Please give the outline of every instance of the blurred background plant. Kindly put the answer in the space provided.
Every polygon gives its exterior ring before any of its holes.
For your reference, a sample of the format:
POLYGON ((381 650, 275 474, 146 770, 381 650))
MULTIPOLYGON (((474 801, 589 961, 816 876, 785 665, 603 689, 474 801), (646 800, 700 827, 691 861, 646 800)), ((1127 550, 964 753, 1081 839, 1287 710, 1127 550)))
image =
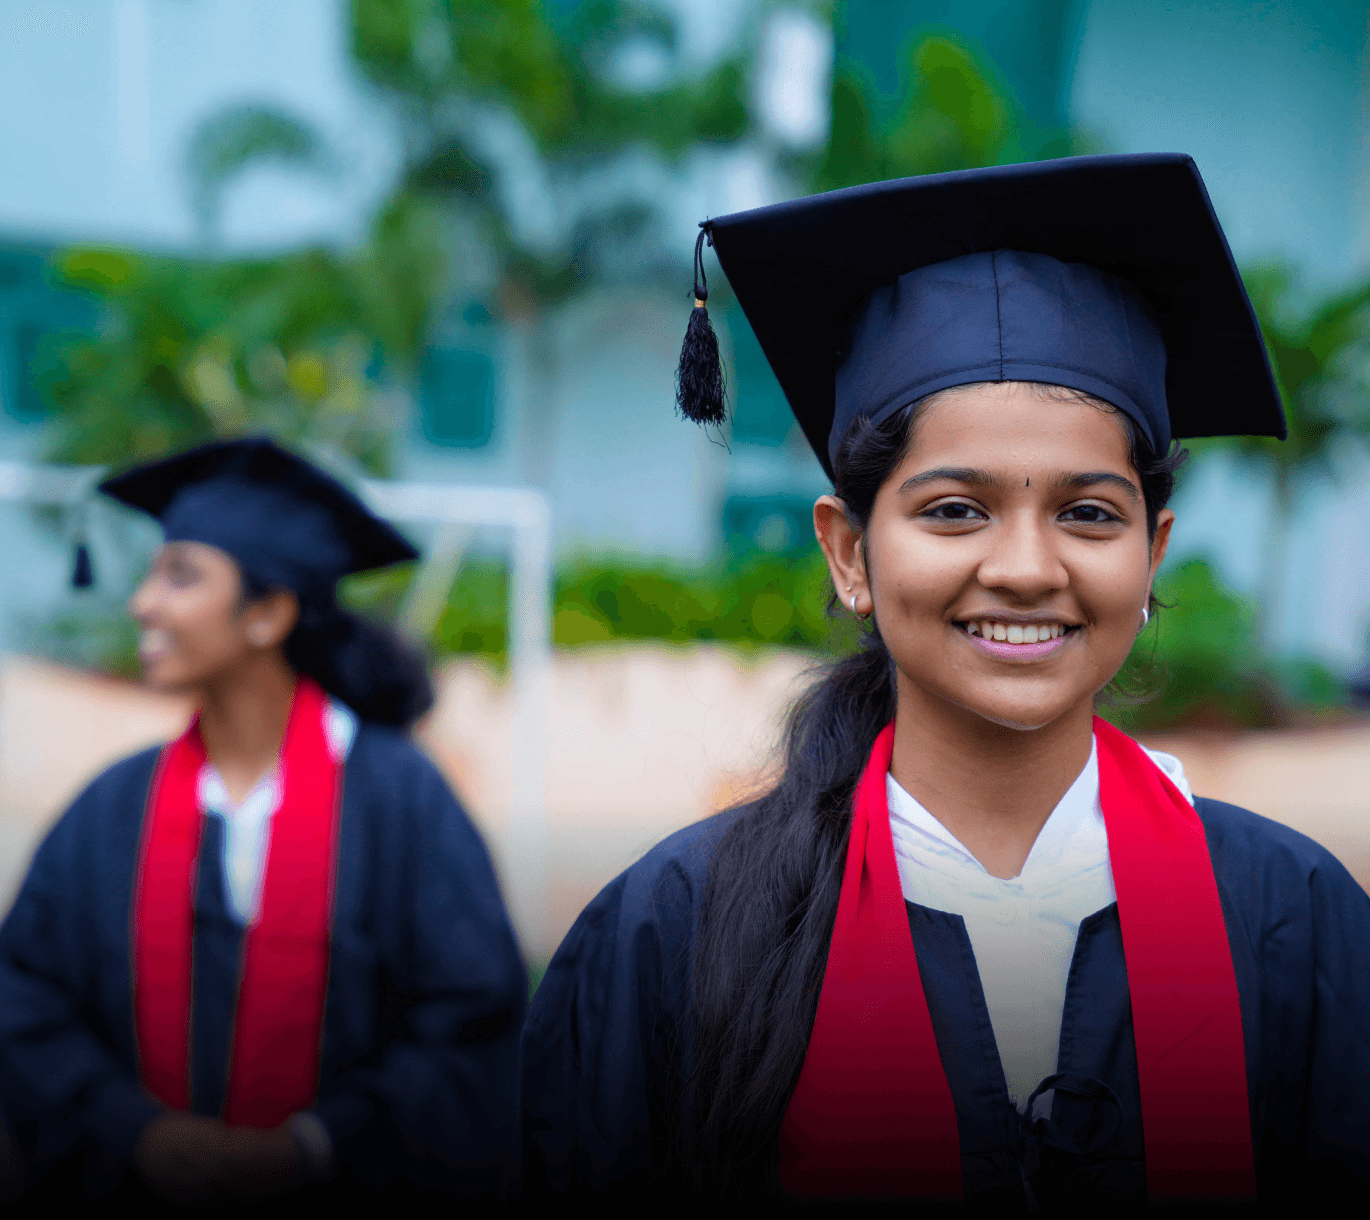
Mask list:
MULTIPOLYGON (((289 107, 236 101, 202 118, 187 140, 182 170, 197 235, 193 252, 172 256, 92 244, 63 250, 51 264, 54 286, 92 302, 95 325, 42 339, 32 365, 49 405, 43 456, 52 461, 124 466, 214 437, 267 431, 355 474, 397 474, 406 428, 421 395, 445 395, 438 333, 447 325, 495 324, 523 350, 518 462, 498 477, 550 489, 563 360, 552 325, 566 304, 589 290, 647 285, 674 294, 688 281, 688 247, 672 209, 699 158, 757 147, 773 153, 771 196, 832 189, 885 178, 1103 150, 1109 143, 1025 92, 1016 39, 1034 72, 1041 48, 992 20, 980 39, 948 24, 908 24, 891 40, 887 20, 856 4, 751 5, 712 58, 690 52, 679 15, 661 4, 618 0, 348 0, 345 38, 352 65, 396 125, 399 166, 361 241, 341 249, 321 242, 266 257, 225 253, 224 202, 235 183, 262 165, 283 165, 326 185, 338 182, 346 156, 334 140, 289 107), (783 141, 767 128, 757 96, 758 52, 767 21, 827 28, 826 122, 819 139, 783 141)), ((1253 597, 1226 588, 1215 559, 1185 555, 1164 573, 1157 592, 1171 606, 1141 638, 1124 674, 1124 689, 1155 691, 1149 702, 1113 701, 1109 714, 1138 729, 1188 725, 1263 726, 1334 714, 1345 694, 1332 670, 1280 645, 1275 629, 1300 494, 1370 438, 1367 331, 1370 280, 1310 294, 1291 264, 1253 264, 1247 278, 1290 413, 1290 441, 1197 441, 1187 482, 1217 462, 1233 463, 1269 487, 1270 518, 1253 597)), ((691 561, 617 551, 566 553, 557 577, 552 628, 560 648, 627 640, 698 641, 840 653, 856 638, 849 617, 827 615, 828 577, 808 538, 804 488, 776 496, 731 495, 713 557, 691 561), (733 529, 755 500, 757 528, 733 529)), ((804 450, 749 330, 720 285, 736 419, 726 439, 740 452, 804 450)), ((503 657, 506 580, 502 561, 472 553, 428 642, 436 653, 503 657)), ((68 660, 128 673, 132 636, 116 602, 96 602, 50 618, 42 648, 68 660)), ((407 569, 353 582, 351 602, 393 621, 414 573, 407 569)), ((1066 5, 1038 4, 1033 27, 1069 60, 1066 5)))
POLYGON ((811 169, 814 190, 831 190, 886 179, 1094 152, 1093 141, 1079 131, 1039 127, 1027 116, 1005 80, 985 55, 951 32, 930 32, 906 38, 895 98, 883 100, 868 70, 861 63, 846 59, 834 74, 831 102, 831 135, 811 169))
POLYGON ((1283 396, 1289 435, 1284 442, 1242 436, 1190 443, 1197 458, 1214 452, 1227 453, 1267 482, 1271 492, 1271 518, 1258 585, 1259 635, 1264 647, 1273 649, 1275 608, 1279 606, 1286 554, 1293 532, 1297 495, 1312 479, 1337 477, 1337 454, 1370 440, 1370 279, 1310 301, 1307 292, 1298 292, 1297 275, 1287 263, 1270 263, 1246 270, 1244 277, 1264 335, 1271 363, 1283 396))
POLYGON ((556 376, 545 328, 547 309, 599 277, 644 272, 639 239, 654 221, 649 193, 604 174, 608 162, 647 151, 676 162, 695 144, 733 142, 746 132, 745 57, 739 53, 695 77, 659 71, 647 87, 634 80, 629 60, 655 56, 668 64, 676 43, 675 25, 664 12, 632 0, 602 0, 560 9, 531 0, 350 0, 350 44, 356 65, 387 97, 403 131, 403 166, 362 250, 346 255, 319 247, 257 260, 215 260, 222 197, 235 178, 263 162, 285 163, 327 177, 337 158, 322 136, 289 112, 236 103, 202 121, 190 140, 185 173, 204 253, 200 258, 157 258, 101 247, 69 250, 58 262, 56 284, 88 294, 102 307, 100 333, 49 342, 40 376, 55 408, 48 460, 127 465, 215 437, 265 431, 373 473, 388 473, 398 422, 387 389, 413 395, 435 310, 486 279, 504 320, 534 334, 534 367, 544 381, 556 376), (521 179, 531 173, 543 189, 543 215, 531 215, 521 179))

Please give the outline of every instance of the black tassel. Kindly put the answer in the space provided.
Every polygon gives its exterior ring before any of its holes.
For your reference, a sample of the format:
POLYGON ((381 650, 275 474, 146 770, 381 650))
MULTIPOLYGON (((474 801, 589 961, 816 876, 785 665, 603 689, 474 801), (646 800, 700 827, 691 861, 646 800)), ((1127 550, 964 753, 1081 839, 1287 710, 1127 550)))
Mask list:
POLYGON ((703 222, 696 244, 694 263, 694 303, 682 348, 676 379, 678 409, 684 417, 702 424, 722 424, 726 417, 726 404, 724 374, 717 339, 707 311, 708 290, 703 263, 703 244, 707 239, 712 246, 711 234, 708 222, 703 222))
POLYGON ((92 587, 95 582, 92 563, 87 545, 83 540, 75 544, 73 568, 71 582, 73 588, 84 589, 92 587))

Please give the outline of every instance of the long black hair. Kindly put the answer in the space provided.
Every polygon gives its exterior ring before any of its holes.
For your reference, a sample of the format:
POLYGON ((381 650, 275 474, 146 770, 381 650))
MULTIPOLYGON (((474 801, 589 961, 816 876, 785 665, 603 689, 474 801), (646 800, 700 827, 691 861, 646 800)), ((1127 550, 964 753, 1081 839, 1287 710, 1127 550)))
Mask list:
MULTIPOLYGON (((313 678, 324 690, 348 706, 364 722, 407 728, 433 706, 434 694, 424 661, 418 652, 388 630, 341 608, 333 590, 309 595, 298 595, 299 617, 284 645, 285 659, 295 673, 313 678)), ((248 571, 240 569, 244 601, 253 601, 274 590, 248 571)))
MULTIPOLYGON (((871 616, 859 651, 840 659, 801 697, 785 724, 782 777, 766 795, 738 812, 715 848, 692 965, 693 1068, 681 1113, 691 1116, 676 1134, 680 1167, 702 1193, 727 1196, 763 1193, 774 1188, 780 1126, 802 1066, 817 1006, 839 896, 855 787, 878 734, 896 713, 894 663, 871 616)), ((834 462, 834 489, 854 527, 865 532, 878 491, 908 453, 919 411, 938 395, 924 399, 878 424, 860 416, 844 436, 834 462)), ((1141 480, 1149 535, 1153 537, 1185 452, 1155 455, 1137 426, 1108 404, 1064 387, 1033 386, 1046 397, 1083 401, 1120 416, 1129 433, 1130 459, 1141 480)))

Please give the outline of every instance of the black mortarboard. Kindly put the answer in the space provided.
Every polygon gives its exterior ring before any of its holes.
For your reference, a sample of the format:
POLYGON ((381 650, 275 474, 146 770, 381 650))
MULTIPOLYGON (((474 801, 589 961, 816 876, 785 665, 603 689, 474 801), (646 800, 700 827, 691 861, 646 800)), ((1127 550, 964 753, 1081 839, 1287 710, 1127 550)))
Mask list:
MULTIPOLYGON (((1071 158, 879 182, 713 219, 702 227, 810 443, 829 474, 837 444, 856 415, 881 418, 936 390, 975 381, 1020 380, 1051 382, 1087 391, 1127 412, 1161 454, 1173 438, 1218 435, 1285 435, 1284 414, 1256 318, 1197 168, 1186 154, 1146 154, 1071 158)), ((718 421, 720 397, 684 393, 696 380, 700 306, 682 357, 680 406, 691 417, 718 421)), ((696 297, 701 280, 697 246, 696 297)))
POLYGON ((215 546, 230 555, 243 571, 268 587, 284 587, 304 596, 326 594, 342 576, 418 557, 416 551, 391 525, 376 516, 338 480, 266 438, 216 442, 133 469, 102 482, 98 490, 161 521, 166 541, 195 541, 215 546))

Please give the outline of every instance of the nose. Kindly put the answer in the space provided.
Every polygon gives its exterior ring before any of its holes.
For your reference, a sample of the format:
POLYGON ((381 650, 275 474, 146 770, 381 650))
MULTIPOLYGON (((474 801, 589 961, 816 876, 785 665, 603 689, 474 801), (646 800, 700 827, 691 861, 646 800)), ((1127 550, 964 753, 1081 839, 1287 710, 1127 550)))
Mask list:
POLYGON ((1048 594, 1065 588, 1069 582, 1069 574, 1056 548, 1057 534, 1038 512, 1025 510, 1009 514, 998 523, 998 527, 986 532, 989 548, 977 571, 977 579, 983 587, 996 591, 1014 601, 1029 604, 1036 603, 1048 594))
POLYGON ((155 608, 156 598, 153 578, 149 576, 140 583, 131 596, 128 603, 128 610, 131 616, 140 623, 146 624, 152 616, 155 608))

